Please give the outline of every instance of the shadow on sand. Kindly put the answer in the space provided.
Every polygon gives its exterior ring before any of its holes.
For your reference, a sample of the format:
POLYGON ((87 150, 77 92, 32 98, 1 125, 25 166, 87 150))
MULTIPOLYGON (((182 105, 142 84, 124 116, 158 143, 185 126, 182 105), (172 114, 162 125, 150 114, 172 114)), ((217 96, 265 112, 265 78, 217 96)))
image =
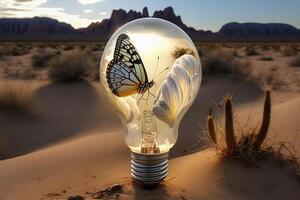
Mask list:
POLYGON ((217 79, 209 80, 209 83, 203 84, 201 86, 197 98, 189 110, 186 114, 181 122, 179 130, 177 142, 170 152, 170 157, 177 157, 182 155, 186 153, 191 153, 198 149, 202 148, 204 144, 201 144, 199 140, 199 135, 201 135, 201 131, 206 128, 206 122, 209 108, 216 110, 217 106, 216 104, 222 101, 224 95, 229 94, 233 96, 233 101, 236 105, 241 104, 252 103, 259 99, 263 97, 264 93, 258 87, 251 83, 225 78, 219 78, 217 79))
MULTIPOLYGON (((13 116, 13 118, 0 116, 0 128, 2 136, 5 140, 5 150, 3 158, 8 158, 34 151, 46 146, 69 138, 90 129, 95 129, 108 130, 112 128, 122 128, 121 123, 112 108, 106 101, 101 93, 100 84, 80 83, 73 84, 49 84, 37 90, 36 95, 39 104, 40 116, 33 118, 26 118, 13 116)), ((216 102, 220 102, 224 94, 232 94, 234 99, 234 103, 237 104, 253 102, 263 96, 263 92, 252 84, 226 78, 217 78, 219 79, 209 80, 209 84, 205 84, 201 86, 198 97, 183 119, 180 126, 178 140, 176 144, 170 153, 170 157, 178 157, 196 150, 204 146, 199 141, 199 136, 202 130, 206 125, 206 119, 209 108, 216 109, 216 102)))
POLYGON ((154 199, 165 200, 173 200, 180 199, 180 200, 184 199, 184 191, 181 189, 176 188, 174 185, 169 185, 168 181, 164 181, 159 185, 156 187, 152 189, 146 189, 141 185, 133 181, 132 182, 129 186, 129 188, 132 188, 132 192, 130 192, 130 197, 135 200, 150 200, 154 199))
POLYGON ((36 91, 35 95, 37 99, 39 112, 36 117, 16 116, 0 116, 0 125, 1 135, 5 140, 5 150, 3 158, 8 158, 13 157, 27 153, 68 138, 77 134, 84 130, 100 128, 102 129, 109 128, 106 126, 121 126, 121 124, 115 115, 112 115, 113 110, 109 109, 103 97, 99 95, 98 88, 88 83, 65 84, 50 84, 40 88, 36 91))

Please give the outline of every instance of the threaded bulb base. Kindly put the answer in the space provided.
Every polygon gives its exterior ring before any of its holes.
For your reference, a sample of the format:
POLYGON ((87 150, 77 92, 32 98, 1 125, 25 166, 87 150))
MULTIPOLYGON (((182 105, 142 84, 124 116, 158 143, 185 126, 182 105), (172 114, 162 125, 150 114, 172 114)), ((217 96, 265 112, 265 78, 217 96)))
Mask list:
POLYGON ((145 154, 140 154, 132 152, 131 153, 131 174, 134 179, 143 185, 147 187, 153 187, 159 184, 168 174, 168 152, 163 154, 153 154, 149 155, 145 154))

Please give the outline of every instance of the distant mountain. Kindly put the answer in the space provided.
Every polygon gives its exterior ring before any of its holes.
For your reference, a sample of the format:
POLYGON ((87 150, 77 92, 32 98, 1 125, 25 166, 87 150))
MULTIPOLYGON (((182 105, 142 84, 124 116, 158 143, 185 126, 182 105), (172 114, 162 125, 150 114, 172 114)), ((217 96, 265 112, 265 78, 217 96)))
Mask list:
POLYGON ((296 28, 292 26, 287 24, 277 23, 270 23, 266 24, 258 23, 242 23, 232 22, 234 23, 229 23, 224 25, 219 31, 218 34, 219 38, 223 37, 225 39, 249 40, 250 39, 254 40, 258 39, 265 40, 270 40, 275 39, 282 40, 291 39, 289 40, 296 39, 300 39, 300 31, 296 28))
POLYGON ((202 38, 209 37, 213 37, 213 33, 210 31, 196 30, 195 28, 191 27, 189 27, 183 23, 181 18, 180 16, 176 16, 172 7, 168 7, 163 10, 155 11, 152 17, 164 19, 175 24, 185 31, 187 34, 193 38, 199 38, 204 37, 202 38))
POLYGON ((138 12, 131 10, 127 12, 126 11, 121 9, 117 10, 113 10, 110 18, 109 19, 105 19, 100 22, 93 23, 88 26, 88 27, 80 29, 79 33, 92 37, 102 37, 106 38, 110 36, 115 30, 126 23, 134 20, 137 19, 145 17, 149 17, 148 11, 147 7, 145 7, 142 12, 138 12))
POLYGON ((62 40, 68 39, 70 36, 74 36, 78 35, 77 31, 69 24, 57 21, 57 20, 49 18, 33 17, 35 18, 4 18, 0 19, 0 40, 9 40, 13 39, 14 40, 24 39, 37 40, 35 39, 42 40, 46 40, 54 38, 59 38, 62 40))
MULTIPOLYGON (((137 19, 149 16, 148 8, 146 7, 140 12, 131 10, 127 12, 123 9, 113 10, 110 18, 90 24, 87 28, 74 29, 70 24, 65 23, 49 18, 38 17, 21 19, 17 18, 4 18, 0 19, 0 40, 60 40, 107 40, 116 29, 128 22, 137 19)), ((184 24, 180 16, 176 15, 172 7, 168 7, 163 10, 159 10, 154 12, 152 17, 164 19, 175 24, 184 30, 193 40, 212 41, 260 41, 258 40, 290 41, 295 40, 300 41, 300 30, 290 25, 286 24, 272 23, 268 24, 252 23, 229 23, 224 25, 218 32, 214 33, 210 31, 197 30, 184 24)))

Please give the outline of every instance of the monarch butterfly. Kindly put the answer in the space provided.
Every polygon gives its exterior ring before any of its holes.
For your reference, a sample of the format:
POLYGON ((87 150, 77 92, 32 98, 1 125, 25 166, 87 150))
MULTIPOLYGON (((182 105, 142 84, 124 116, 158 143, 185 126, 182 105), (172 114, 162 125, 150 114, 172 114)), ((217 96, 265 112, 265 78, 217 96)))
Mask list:
POLYGON ((106 72, 106 76, 108 85, 113 94, 120 97, 123 97, 135 94, 143 94, 147 91, 152 95, 149 90, 155 83, 153 80, 149 82, 146 70, 142 61, 135 47, 132 43, 128 35, 124 34, 120 34, 117 39, 115 48, 113 58, 109 63, 106 72))

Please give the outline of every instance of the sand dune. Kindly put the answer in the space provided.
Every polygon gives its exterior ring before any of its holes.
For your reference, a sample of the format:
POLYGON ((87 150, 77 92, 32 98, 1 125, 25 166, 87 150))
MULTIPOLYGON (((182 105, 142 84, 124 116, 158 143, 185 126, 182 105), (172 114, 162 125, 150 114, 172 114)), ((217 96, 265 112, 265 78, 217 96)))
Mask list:
MULTIPOLYGON (((272 109, 269 138, 275 141, 272 143, 281 142, 285 142, 290 144, 295 149, 297 153, 300 153, 300 115, 299 111, 300 105, 300 97, 291 98, 284 101, 282 99, 283 96, 279 97, 274 94, 274 105, 272 109)), ((246 124, 255 128, 260 121, 262 116, 262 112, 263 100, 261 103, 253 104, 238 110, 235 117, 237 121, 239 121, 242 126, 246 124), (249 122, 249 114, 251 119, 249 122)))
MULTIPOLYGON (((0 161, 0 199, 6 200, 25 199, 64 199, 68 196, 78 194, 89 197, 85 192, 94 192, 103 189, 112 184, 116 183, 126 185, 119 199, 200 199, 264 199, 294 199, 300 195, 299 185, 292 171, 287 167, 280 167, 274 163, 267 163, 261 168, 249 168, 240 163, 229 161, 222 162, 218 160, 213 149, 208 149, 196 153, 192 153, 202 148, 203 144, 198 137, 201 133, 201 127, 205 127, 208 108, 218 109, 216 103, 220 101, 225 93, 233 93, 236 119, 242 124, 246 121, 250 110, 253 114, 253 124, 260 119, 263 92, 251 84, 229 79, 219 78, 210 80, 208 84, 203 84, 197 99, 183 120, 180 129, 178 142, 171 151, 170 174, 162 186, 152 191, 143 190, 139 185, 133 184, 130 175, 129 151, 123 141, 121 124, 101 94, 101 89, 98 84, 90 84, 84 83, 72 85, 43 84, 34 92, 39 102, 40 118, 31 120, 20 118, 1 118, 1 135, 7 139, 5 154, 6 158, 11 158, 0 161)), ((289 138, 299 146, 299 140, 292 140, 299 129, 299 114, 300 98, 291 97, 286 100, 279 94, 275 93, 271 127, 277 130, 282 138, 289 138)))
POLYGON ((103 189, 112 184, 124 184, 125 188, 119 199, 197 199, 201 198, 206 199, 294 199, 300 195, 299 184, 290 169, 271 163, 267 163, 261 168, 248 168, 240 163, 229 161, 220 161, 216 158, 215 153, 211 148, 194 154, 183 156, 170 160, 170 173, 166 180, 161 187, 151 191, 145 190, 138 185, 132 183, 129 173, 129 152, 123 142, 120 131, 110 131, 110 133, 98 133, 102 130, 96 130, 87 136, 74 139, 37 152, 0 162, 1 180, 0 186, 1 190, 0 194, 1 198, 6 200, 15 199, 64 199, 70 195, 81 195, 90 198, 86 192, 95 192, 103 189))
MULTIPOLYGON (((102 94, 102 89, 98 83, 81 83, 68 85, 60 84, 49 84, 37 81, 32 83, 35 87, 35 94, 38 105, 38 116, 34 118, 10 116, 0 114, 0 121, 1 135, 4 141, 5 148, 2 153, 5 158, 13 157, 34 151, 81 134, 83 131, 93 129, 100 129, 104 131, 114 128, 122 129, 121 123, 114 112, 113 109, 102 94)), ((201 132, 202 128, 205 128, 207 113, 209 108, 216 108, 216 104, 221 101, 225 94, 234 94, 236 104, 243 104, 252 102, 261 97, 263 93, 257 87, 252 84, 230 79, 220 78, 210 80, 209 84, 203 84, 196 101, 190 109, 182 121, 179 131, 180 132, 178 141, 171 156, 181 155, 184 152, 189 152, 199 148, 198 137, 201 132)))

